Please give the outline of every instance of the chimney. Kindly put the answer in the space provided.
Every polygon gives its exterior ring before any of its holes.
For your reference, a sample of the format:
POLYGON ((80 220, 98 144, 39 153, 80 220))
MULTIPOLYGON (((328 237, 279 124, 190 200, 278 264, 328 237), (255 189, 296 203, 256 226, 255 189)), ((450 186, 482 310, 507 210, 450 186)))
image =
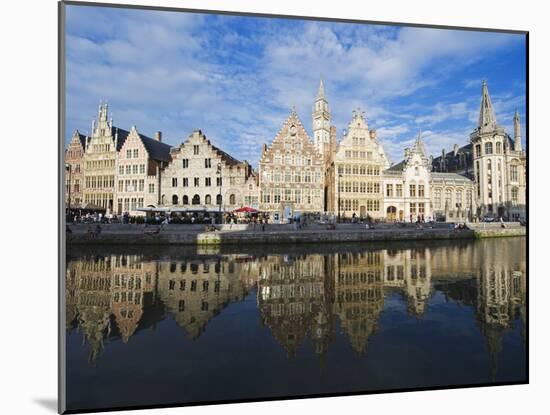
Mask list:
POLYGON ((158 142, 162 142, 162 132, 160 131, 156 131, 154 136, 155 140, 160 141, 158 142))

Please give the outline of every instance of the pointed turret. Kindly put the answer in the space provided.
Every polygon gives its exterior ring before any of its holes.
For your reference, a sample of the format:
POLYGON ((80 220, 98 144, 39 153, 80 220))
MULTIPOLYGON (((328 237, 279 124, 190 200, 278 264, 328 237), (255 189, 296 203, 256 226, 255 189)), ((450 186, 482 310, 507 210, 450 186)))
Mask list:
POLYGON ((423 158, 426 158, 426 153, 425 148, 422 137, 422 133, 420 130, 419 133, 415 141, 412 151, 413 152, 420 154, 423 158))
POLYGON ((480 110, 478 123, 478 127, 484 129, 493 129, 497 127, 496 119, 493 107, 491 101, 486 81, 484 80, 482 84, 482 92, 480 110))
POLYGON ((521 128, 519 112, 518 113, 517 107, 514 116, 514 150, 518 152, 522 151, 521 140, 521 128))
POLYGON ((324 84, 322 78, 320 80, 318 92, 316 99, 317 100, 321 99, 325 99, 326 100, 325 92, 324 88, 324 84))
POLYGON ((330 123, 331 119, 328 101, 325 92, 323 80, 320 78, 319 88, 313 107, 312 117, 314 142, 318 151, 320 152, 325 159, 329 150, 331 133, 330 131, 331 127, 330 123))

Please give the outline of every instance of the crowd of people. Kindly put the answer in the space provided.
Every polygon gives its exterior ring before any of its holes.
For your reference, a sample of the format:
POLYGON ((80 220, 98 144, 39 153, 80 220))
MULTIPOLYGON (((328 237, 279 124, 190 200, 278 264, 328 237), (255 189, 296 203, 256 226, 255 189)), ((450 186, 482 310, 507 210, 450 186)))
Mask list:
MULTIPOLYGON (((164 225, 173 224, 204 224, 204 231, 215 231, 219 229, 217 226, 220 222, 218 214, 190 212, 167 213, 157 212, 150 216, 131 216, 126 212, 119 216, 96 211, 92 212, 80 212, 70 212, 67 218, 67 224, 88 224, 87 232, 88 238, 95 238, 101 234, 101 224, 119 223, 126 224, 145 224, 145 233, 155 234, 159 233, 164 225), (150 224, 155 227, 147 228, 150 224)), ((364 224, 366 229, 375 229, 378 224, 385 223, 393 223, 399 227, 410 227, 412 223, 416 229, 433 228, 436 223, 432 217, 426 218, 422 215, 415 217, 410 216, 408 221, 401 221, 387 222, 383 220, 375 219, 370 216, 360 217, 355 213, 349 218, 340 218, 334 217, 330 220, 321 218, 309 217, 307 215, 295 214, 280 222, 290 224, 295 231, 307 228, 310 223, 325 224, 328 230, 336 229, 338 223, 364 224)), ((259 229, 265 231, 267 225, 273 223, 268 213, 254 211, 240 212, 236 211, 223 213, 221 220, 222 224, 230 225, 230 230, 233 225, 241 224, 252 225, 253 230, 259 229)), ((462 222, 454 222, 447 224, 450 228, 459 231, 467 228, 466 223, 462 222)), ((506 225, 502 217, 499 217, 500 226, 505 229, 506 225)), ((71 229, 67 225, 67 233, 72 233, 71 229)))

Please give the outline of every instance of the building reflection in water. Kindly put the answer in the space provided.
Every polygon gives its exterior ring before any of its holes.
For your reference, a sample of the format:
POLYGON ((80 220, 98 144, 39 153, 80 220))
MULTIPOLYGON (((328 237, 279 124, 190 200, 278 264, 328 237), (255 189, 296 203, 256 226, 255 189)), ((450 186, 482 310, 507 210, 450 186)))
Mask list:
POLYGON ((202 258, 198 256, 194 259, 162 262, 158 262, 158 290, 159 296, 169 312, 173 315, 178 325, 183 328, 190 338, 196 338, 203 332, 208 322, 230 303, 242 301, 249 291, 253 281, 248 278, 250 270, 245 261, 241 262, 238 256, 226 257, 219 256, 202 258))
POLYGON ((262 318, 262 323, 271 329, 272 334, 277 341, 286 351, 289 358, 294 357, 299 346, 309 336, 313 342, 315 351, 319 356, 323 356, 333 332, 334 320, 331 310, 333 290, 330 279, 326 278, 331 258, 323 255, 313 254, 309 255, 297 255, 269 256, 259 259, 258 299, 258 305, 262 318))
POLYGON ((105 339, 119 339, 126 344, 138 330, 153 327, 167 315, 171 315, 189 338, 196 339, 206 330, 208 323, 230 304, 244 300, 255 286, 261 324, 269 328, 273 337, 291 360, 308 338, 322 365, 330 344, 335 340, 337 321, 355 353, 360 356, 365 353, 370 339, 375 335, 388 295, 396 293, 404 297, 408 314, 421 319, 429 310, 429 301, 434 290, 441 291, 446 298, 472 307, 489 352, 493 377, 496 371, 497 357, 502 348, 502 338, 518 318, 523 322, 523 334, 525 339, 526 254, 524 241, 513 239, 498 242, 486 241, 455 245, 391 249, 357 250, 336 253, 254 254, 222 254, 214 249, 201 250, 188 258, 148 259, 141 255, 80 256, 67 262, 66 299, 67 331, 80 330, 89 348, 91 362, 98 358, 103 348, 105 339))

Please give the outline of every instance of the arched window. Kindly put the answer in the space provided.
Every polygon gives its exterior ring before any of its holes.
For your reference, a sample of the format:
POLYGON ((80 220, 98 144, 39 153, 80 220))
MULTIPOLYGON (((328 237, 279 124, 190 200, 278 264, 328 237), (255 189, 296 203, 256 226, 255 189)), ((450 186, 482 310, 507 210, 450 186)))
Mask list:
POLYGON ((205 203, 206 205, 210 205, 211 203, 211 195, 206 195, 205 198, 205 203))
POLYGON ((516 187, 512 187, 511 192, 512 205, 515 206, 517 206, 518 202, 518 188, 516 187))
POLYGON ((452 189, 448 188, 446 189, 445 190, 445 207, 447 208, 451 208, 452 206, 452 189))
POLYGON ((518 181, 518 165, 516 160, 513 160, 510 166, 510 180, 513 181, 518 181))
POLYGON ((178 197, 177 195, 173 195, 172 198, 172 203, 173 205, 177 205, 178 203, 178 197))
POLYGON ((496 152, 497 154, 501 154, 502 152, 502 144, 499 142, 497 142, 496 145, 496 152))
POLYGON ((229 204, 231 205, 235 205, 236 201, 236 199, 235 194, 231 194, 229 200, 229 204))
POLYGON ((217 205, 221 205, 222 203, 222 195, 220 194, 219 193, 216 197, 216 203, 217 205))
POLYGON ((493 144, 492 142, 488 142, 486 143, 485 144, 485 154, 492 154, 493 152, 493 144))
POLYGON ((182 199, 182 204, 184 205, 188 205, 189 203, 188 196, 186 195, 184 195, 182 199))
POLYGON ((196 194, 195 194, 192 199, 192 205, 199 205, 200 203, 200 196, 196 194))
POLYGON ((165 203, 165 197, 164 193, 161 197, 161 204, 164 205, 165 203))

